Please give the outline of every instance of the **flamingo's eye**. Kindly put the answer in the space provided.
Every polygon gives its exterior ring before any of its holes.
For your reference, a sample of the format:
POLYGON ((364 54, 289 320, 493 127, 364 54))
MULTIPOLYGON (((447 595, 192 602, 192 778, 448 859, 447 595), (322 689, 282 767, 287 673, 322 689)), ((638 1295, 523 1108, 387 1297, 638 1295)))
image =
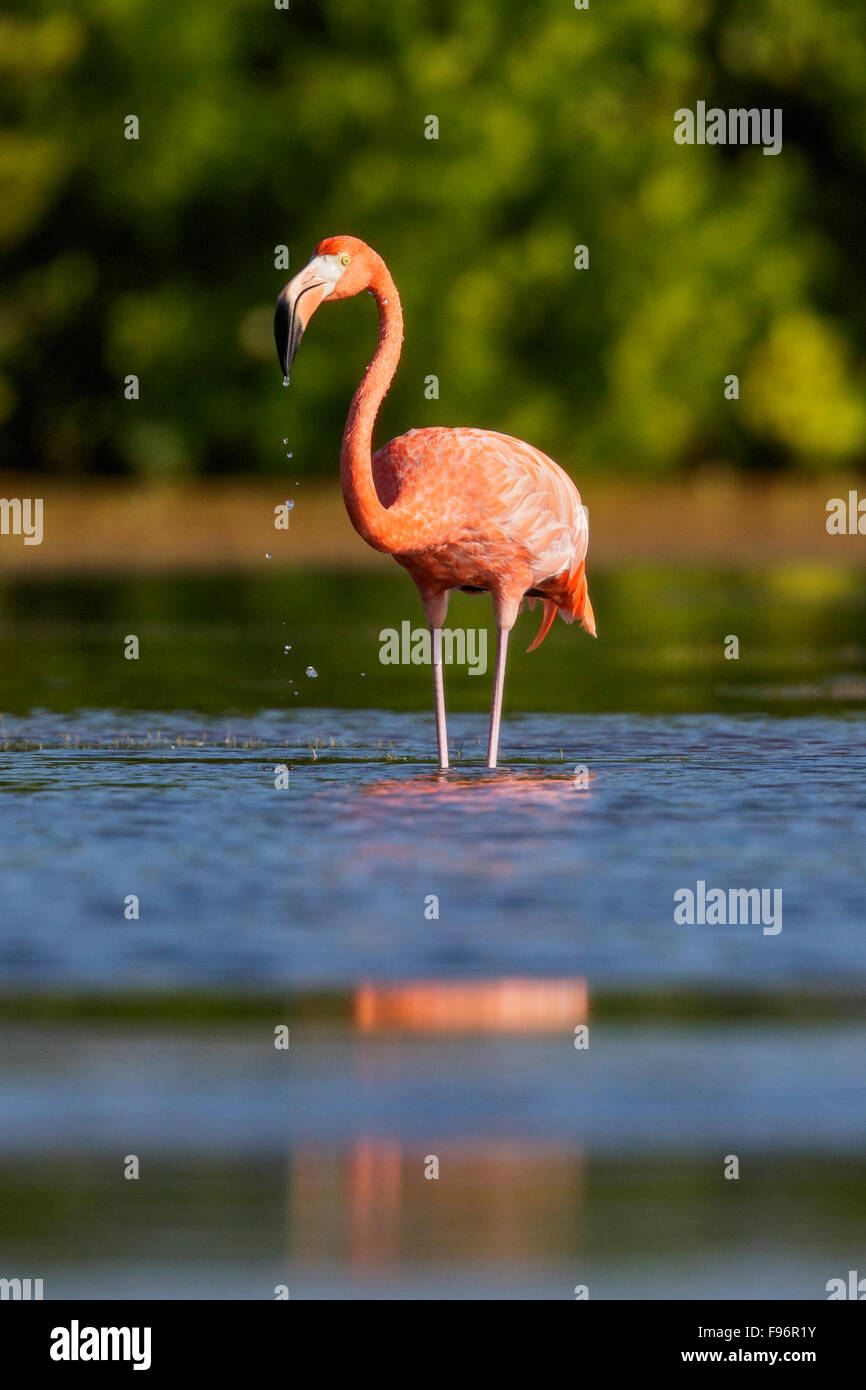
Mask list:
POLYGON ((347 253, 343 253, 340 257, 340 261, 343 266, 347 266, 350 262, 350 257, 347 253))

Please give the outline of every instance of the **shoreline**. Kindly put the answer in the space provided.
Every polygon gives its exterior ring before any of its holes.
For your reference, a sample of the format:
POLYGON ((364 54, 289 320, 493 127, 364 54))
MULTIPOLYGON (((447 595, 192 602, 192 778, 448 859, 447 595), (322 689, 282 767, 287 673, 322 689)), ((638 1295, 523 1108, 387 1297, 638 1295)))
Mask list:
MULTIPOLYGON (((0 478, 0 497, 9 498, 42 497, 44 504, 43 542, 26 545, 21 535, 0 534, 0 576, 48 575, 52 573, 198 571, 258 572, 268 567, 367 571, 391 564, 391 557, 372 551, 354 532, 345 513, 338 483, 315 480, 237 479, 151 484, 121 481, 66 483, 53 478, 20 476, 0 478), (274 508, 293 500, 288 530, 274 528, 274 508)), ((749 569, 793 560, 851 569, 866 564, 866 535, 829 535, 826 528, 828 502, 835 497, 846 499, 856 478, 736 479, 722 475, 699 475, 691 478, 658 482, 588 479, 582 492, 590 517, 590 569, 639 564, 697 564, 749 569)))

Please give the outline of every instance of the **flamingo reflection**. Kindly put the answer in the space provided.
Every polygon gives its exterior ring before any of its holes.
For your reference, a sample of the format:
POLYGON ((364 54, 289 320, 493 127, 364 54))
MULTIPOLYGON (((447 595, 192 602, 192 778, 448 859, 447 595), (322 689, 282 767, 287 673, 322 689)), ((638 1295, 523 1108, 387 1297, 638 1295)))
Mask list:
POLYGON ((355 997, 355 1023, 360 1032, 392 1031, 520 1033, 543 1033, 568 1032, 586 1020, 588 1009, 588 985, 584 977, 561 979, 506 978, 482 981, 419 981, 393 985, 368 983, 358 988, 355 997))

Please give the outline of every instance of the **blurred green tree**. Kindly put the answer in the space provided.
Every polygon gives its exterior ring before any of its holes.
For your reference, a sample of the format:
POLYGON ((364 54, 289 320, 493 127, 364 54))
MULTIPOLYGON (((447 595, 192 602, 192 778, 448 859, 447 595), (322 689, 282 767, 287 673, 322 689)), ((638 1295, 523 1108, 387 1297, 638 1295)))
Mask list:
POLYGON ((298 473, 334 474, 347 402, 373 346, 375 328, 369 299, 322 311, 301 349, 290 395, 283 394, 271 337, 272 303, 287 274, 274 269, 274 246, 288 244, 294 271, 323 236, 346 231, 369 240, 387 259, 404 298, 408 333, 403 364, 385 408, 380 439, 426 423, 483 425, 526 437, 574 471, 663 472, 721 458, 743 467, 834 468, 866 457, 866 289, 859 263, 864 237, 866 14, 859 0, 631 0, 577 10, 566 0, 446 0, 434 7, 417 0, 294 0, 286 11, 265 0, 27 0, 0 20, 0 247, 6 264, 0 308, 0 416, 3 467, 68 473, 237 473, 284 470, 284 435, 298 473), (756 148, 675 145, 674 110, 696 104, 782 108, 785 149, 773 159, 756 148), (124 377, 139 376, 140 400, 124 400, 124 377), (724 378, 740 377, 740 402, 725 400, 724 378), (575 269, 575 246, 589 247, 589 269, 575 269), (126 116, 138 116, 139 139, 124 138, 126 116), (424 381, 439 376, 439 399, 426 399, 424 381), (439 119, 438 139, 424 138, 429 115, 439 119))

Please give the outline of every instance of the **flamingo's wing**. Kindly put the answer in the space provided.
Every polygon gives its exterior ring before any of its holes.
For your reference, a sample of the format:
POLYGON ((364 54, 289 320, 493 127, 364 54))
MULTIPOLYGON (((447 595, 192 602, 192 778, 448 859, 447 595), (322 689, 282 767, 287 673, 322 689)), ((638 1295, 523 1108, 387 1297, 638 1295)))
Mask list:
MULTIPOLYGON (((501 559, 502 572, 521 576, 518 594, 544 584, 544 619, 534 647, 548 631, 558 609, 567 622, 579 617, 590 632, 595 630, 586 589, 585 560, 588 544, 588 519, 577 489, 565 471, 541 452, 517 438, 479 429, 430 427, 408 433, 390 442, 373 457, 374 479, 384 505, 398 504, 411 517, 416 543, 426 529, 441 544, 443 537, 465 547, 467 552, 501 559)), ((449 560, 450 575, 458 585, 452 554, 449 560)))
POLYGON ((587 514, 574 483, 560 467, 545 455, 522 441, 503 435, 487 434, 486 457, 496 470, 496 483, 490 517, 509 538, 525 547, 531 558, 533 586, 564 573, 571 573, 585 560, 589 535, 587 514))
POLYGON ((544 611, 541 626, 528 651, 536 649, 548 633, 558 610, 567 623, 578 617, 587 633, 597 633, 587 587, 585 565, 589 536, 588 515, 573 481, 556 463, 530 445, 507 436, 494 436, 491 451, 496 462, 499 484, 493 514, 505 534, 528 553, 532 570, 532 587, 544 586, 544 611))
POLYGON ((586 557, 589 524, 577 489, 563 469, 538 450, 516 438, 483 429, 430 427, 405 433, 379 450, 372 458, 375 482, 382 504, 391 506, 399 498, 419 527, 429 517, 437 519, 444 532, 458 535, 461 529, 498 531, 528 555, 534 584, 574 568, 586 557))

